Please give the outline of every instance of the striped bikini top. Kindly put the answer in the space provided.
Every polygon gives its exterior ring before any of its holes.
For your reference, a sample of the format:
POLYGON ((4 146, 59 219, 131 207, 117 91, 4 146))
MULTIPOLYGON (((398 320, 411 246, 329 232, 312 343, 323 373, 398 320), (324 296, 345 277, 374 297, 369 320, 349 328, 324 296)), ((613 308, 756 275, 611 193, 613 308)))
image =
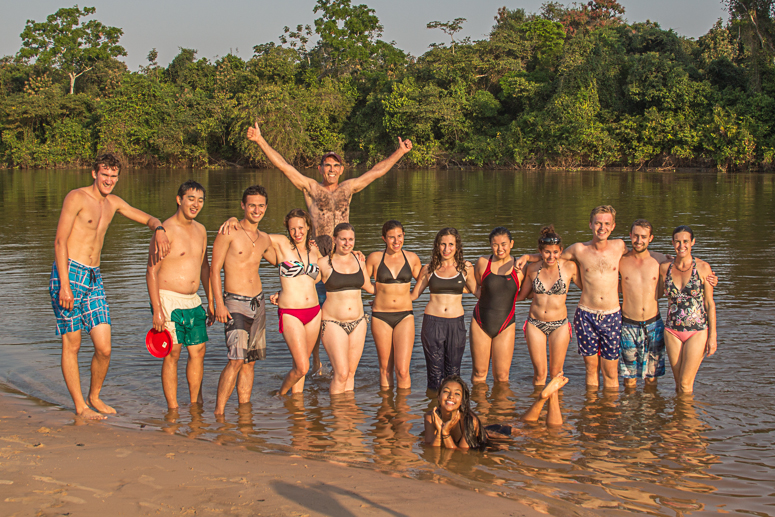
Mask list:
POLYGON ((285 278, 291 278, 308 275, 314 279, 318 276, 319 270, 318 264, 310 263, 309 256, 309 250, 307 250, 307 264, 304 263, 298 250, 298 248, 295 248, 300 260, 296 261, 284 261, 279 264, 279 276, 285 278))

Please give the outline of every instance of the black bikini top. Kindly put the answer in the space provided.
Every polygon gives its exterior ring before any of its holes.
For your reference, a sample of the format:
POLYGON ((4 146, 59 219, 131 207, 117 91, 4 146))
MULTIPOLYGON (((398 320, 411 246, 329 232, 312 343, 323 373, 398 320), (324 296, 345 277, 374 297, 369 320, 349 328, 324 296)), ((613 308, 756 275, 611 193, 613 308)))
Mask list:
POLYGON ((381 261, 378 267, 376 275, 376 282, 386 284, 401 284, 410 283, 412 279, 412 272, 405 254, 402 249, 401 251, 405 261, 403 266, 396 277, 393 277, 392 273, 388 267, 384 264, 384 253, 381 261))
POLYGON ((338 273, 332 266, 332 272, 328 279, 324 284, 325 288, 327 292, 337 292, 349 290, 360 290, 364 283, 366 281, 359 263, 356 258, 359 267, 359 271, 355 273, 347 274, 338 273))
POLYGON ((434 270, 430 277, 428 285, 431 294, 441 294, 462 295, 465 285, 466 278, 461 271, 456 276, 449 278, 439 277, 434 270))

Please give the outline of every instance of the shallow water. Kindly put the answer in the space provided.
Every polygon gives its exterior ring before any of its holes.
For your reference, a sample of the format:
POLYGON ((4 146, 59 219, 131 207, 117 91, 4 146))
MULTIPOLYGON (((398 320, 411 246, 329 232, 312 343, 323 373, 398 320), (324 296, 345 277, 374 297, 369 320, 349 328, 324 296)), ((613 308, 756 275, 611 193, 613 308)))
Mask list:
MULTIPOLYGON (((107 236, 101 264, 113 320, 113 356, 103 394, 121 413, 109 421, 125 427, 154 426, 166 432, 227 443, 236 441, 261 451, 288 451, 417 478, 430 479, 515 498, 556 515, 593 514, 600 509, 636 511, 656 515, 693 515, 730 512, 775 516, 775 375, 769 363, 775 314, 775 263, 768 254, 775 251, 775 176, 702 173, 422 171, 394 171, 353 198, 351 220, 357 231, 356 247, 366 252, 382 248, 379 231, 384 220, 398 217, 407 227, 406 247, 427 261, 435 232, 446 225, 460 229, 469 260, 488 252, 486 233, 499 224, 512 229, 516 254, 533 251, 540 226, 553 222, 567 243, 589 239, 588 212, 595 204, 610 203, 618 209, 616 236, 624 238, 630 221, 645 216, 656 228, 652 250, 669 251, 669 231, 678 224, 691 224, 697 236, 696 255, 710 262, 722 281, 716 291, 720 351, 702 364, 693 401, 676 399, 670 369, 655 392, 585 392, 583 366, 572 342, 564 369, 570 380, 560 399, 565 422, 561 429, 517 425, 518 416, 532 404, 531 367, 524 340, 518 331, 510 385, 473 390, 472 400, 485 423, 517 424, 516 437, 484 454, 433 450, 419 444, 423 415, 430 403, 424 390, 425 368, 418 334, 426 295, 415 306, 417 336, 412 365, 412 392, 380 391, 376 354, 369 335, 352 396, 329 397, 327 377, 312 379, 302 400, 281 400, 272 396, 290 364, 290 355, 277 329, 277 313, 268 311, 268 359, 257 364, 252 406, 237 407, 234 396, 221 423, 211 415, 218 376, 225 363, 224 337, 220 323, 212 327, 205 364, 205 411, 183 407, 179 414, 167 414, 159 380, 160 362, 145 351, 144 335, 151 322, 144 274, 149 230, 116 216, 107 236)), ((60 340, 56 338, 47 285, 53 259, 53 242, 61 203, 68 190, 91 183, 90 173, 82 171, 1 171, 0 176, 0 283, 4 297, 0 331, 0 382, 47 401, 71 407, 59 367, 60 340)), ((163 219, 174 213, 177 185, 192 177, 208 188, 207 202, 199 218, 213 236, 222 221, 239 213, 240 192, 249 184, 262 183, 270 193, 269 208, 260 228, 279 233, 287 210, 304 206, 302 195, 275 170, 157 171, 125 170, 115 192, 133 205, 163 219)), ((267 293, 278 287, 277 273, 267 267, 261 273, 267 293)), ((82 375, 87 380, 91 346, 87 338, 81 355, 82 375)), ((571 315, 580 293, 574 288, 567 299, 571 315)), ((475 299, 465 296, 466 318, 469 322, 475 299)), ((188 397, 181 365, 179 398, 188 397)), ((527 304, 517 305, 519 325, 527 314, 527 304)), ((463 360, 463 377, 470 376, 470 354, 463 360)))

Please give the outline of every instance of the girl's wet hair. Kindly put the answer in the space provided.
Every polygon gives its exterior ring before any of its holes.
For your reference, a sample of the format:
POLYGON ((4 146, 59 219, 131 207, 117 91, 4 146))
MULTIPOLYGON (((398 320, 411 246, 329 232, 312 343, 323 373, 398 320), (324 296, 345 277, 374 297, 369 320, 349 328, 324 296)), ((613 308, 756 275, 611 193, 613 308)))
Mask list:
POLYGON ((673 230, 672 234, 673 238, 674 238, 676 234, 682 232, 686 232, 690 234, 690 237, 693 241, 694 237, 693 231, 690 226, 684 225, 680 225, 673 230))
POLYGON ((396 228, 400 229, 402 233, 405 233, 403 226, 398 220, 388 220, 383 224, 382 229, 382 236, 386 238, 387 232, 396 228))
POLYGON ((560 236, 556 232, 554 226, 550 224, 551 225, 545 226, 541 229, 541 235, 538 240, 538 248, 541 252, 546 246, 553 245, 558 245, 562 250, 562 240, 560 236))
POLYGON ((336 236, 343 231, 354 231, 354 227, 350 223, 346 222, 341 223, 337 224, 333 231, 333 245, 329 254, 329 264, 331 264, 332 257, 336 250, 336 236))
POLYGON ((444 378, 441 383, 438 391, 439 397, 446 384, 453 382, 458 383, 461 387, 462 394, 461 398, 460 411, 461 420, 463 424, 463 436, 471 449, 483 450, 488 444, 487 436, 484 427, 478 417, 470 408, 470 392, 468 387, 464 380, 457 374, 453 374, 444 378))
POLYGON ((310 245, 312 229, 312 223, 311 218, 307 212, 301 209, 296 208, 291 210, 285 217, 284 224, 289 235, 289 240, 291 241, 291 245, 295 248, 295 243, 291 237, 290 239, 289 225, 289 221, 294 218, 302 218, 306 223, 308 228, 306 236, 305 246, 306 250, 310 250, 310 245))
POLYGON ((456 262, 457 270, 460 272, 465 272, 465 261, 463 255, 463 247, 461 238, 457 230, 451 227, 447 227, 439 231, 435 238, 431 258, 429 265, 429 272, 431 273, 435 271, 441 266, 442 258, 440 248, 442 238, 446 236, 451 235, 455 237, 455 247, 456 249, 454 259, 456 262))
POLYGON ((489 242, 492 243, 493 239, 498 236, 504 235, 508 236, 509 241, 513 240, 512 236, 509 230, 504 227, 500 226, 495 228, 490 232, 489 237, 489 242))

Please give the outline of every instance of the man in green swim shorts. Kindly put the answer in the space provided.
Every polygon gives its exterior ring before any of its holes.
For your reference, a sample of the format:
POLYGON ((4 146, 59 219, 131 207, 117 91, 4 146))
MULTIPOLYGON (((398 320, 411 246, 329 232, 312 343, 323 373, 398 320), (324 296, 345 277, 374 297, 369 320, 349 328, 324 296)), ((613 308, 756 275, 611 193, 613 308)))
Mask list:
POLYGON ((208 300, 212 300, 210 284, 210 269, 207 254, 207 236, 205 227, 194 220, 203 207, 206 190, 197 182, 190 180, 180 186, 177 197, 178 208, 175 214, 164 222, 163 226, 170 241, 170 253, 162 260, 154 264, 150 255, 146 277, 153 313, 153 328, 159 331, 166 329, 172 334, 173 346, 171 352, 164 359, 162 370, 162 386, 169 410, 178 408, 177 394, 178 380, 177 374, 179 357, 183 346, 188 350, 188 363, 186 369, 191 404, 203 404, 202 390, 203 366, 207 337, 206 326, 214 321, 213 304, 209 302, 207 312, 202 306, 202 301, 197 293, 200 283, 204 286, 208 300))

